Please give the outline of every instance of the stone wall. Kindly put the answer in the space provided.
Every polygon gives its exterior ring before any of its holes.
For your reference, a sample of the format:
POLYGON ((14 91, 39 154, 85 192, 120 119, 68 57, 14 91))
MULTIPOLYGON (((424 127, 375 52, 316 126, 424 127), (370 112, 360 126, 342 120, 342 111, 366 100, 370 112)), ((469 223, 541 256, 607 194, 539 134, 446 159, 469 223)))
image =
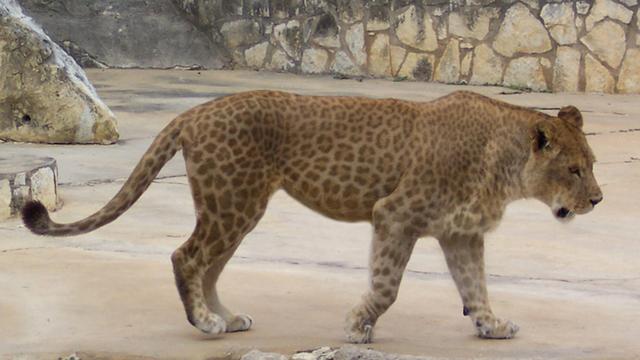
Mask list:
MULTIPOLYGON (((637 0, 412 0, 370 0, 171 0, 176 8, 201 32, 221 48, 233 67, 316 74, 330 73, 353 77, 366 76, 450 83, 493 84, 543 91, 572 91, 640 93, 640 7, 637 0)), ((72 0, 47 0, 51 3, 72 0)))
POLYGON ((391 0, 362 1, 298 0, 283 1, 269 0, 238 1, 174 0, 200 25, 218 29, 236 64, 250 68, 309 73, 336 73, 351 76, 368 76, 450 83, 495 84, 541 91, 574 91, 640 93, 640 25, 638 0, 553 1, 467 0, 421 0, 413 1, 391 0))

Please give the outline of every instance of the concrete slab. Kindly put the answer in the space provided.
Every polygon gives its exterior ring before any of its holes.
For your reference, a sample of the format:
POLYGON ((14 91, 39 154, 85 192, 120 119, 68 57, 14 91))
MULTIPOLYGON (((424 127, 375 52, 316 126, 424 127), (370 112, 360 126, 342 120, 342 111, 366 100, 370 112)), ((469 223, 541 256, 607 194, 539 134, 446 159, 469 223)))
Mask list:
MULTIPOLYGON (((85 358, 123 358, 202 359, 236 357, 252 348, 287 353, 325 345, 343 345, 342 320, 365 288, 370 225, 340 223, 319 216, 282 193, 276 194, 259 226, 247 237, 222 277, 221 298, 234 310, 250 313, 257 322, 251 332, 214 337, 202 336, 187 323, 173 281, 169 256, 193 229, 193 209, 180 154, 161 172, 160 177, 136 205, 116 222, 93 233, 73 238, 42 238, 29 234, 17 220, 0 223, 0 358, 48 359, 77 352, 85 358)), ((518 323, 523 330, 512 341, 485 341, 475 338, 469 319, 462 317, 460 301, 436 242, 428 238, 418 242, 396 304, 379 321, 374 350, 446 358, 601 358, 636 359, 640 353, 640 311, 640 245, 638 241, 640 206, 640 129, 640 96, 564 94, 522 94, 496 87, 463 87, 515 103, 552 112, 569 103, 582 109, 589 140, 599 161, 594 168, 606 199, 594 212, 567 225, 557 224, 546 207, 534 201, 521 201, 510 205, 502 225, 488 237, 486 252, 490 292, 495 312, 518 323)), ((213 96, 260 88, 282 89, 311 94, 348 94, 428 100, 462 87, 422 83, 348 80, 250 72, 142 71, 97 70, 88 73, 106 103, 116 111, 123 139, 113 146, 58 146, 0 143, 0 153, 56 157, 61 178, 60 194, 66 206, 52 216, 58 221, 72 221, 90 214, 115 194, 159 129, 178 113, 213 96)))

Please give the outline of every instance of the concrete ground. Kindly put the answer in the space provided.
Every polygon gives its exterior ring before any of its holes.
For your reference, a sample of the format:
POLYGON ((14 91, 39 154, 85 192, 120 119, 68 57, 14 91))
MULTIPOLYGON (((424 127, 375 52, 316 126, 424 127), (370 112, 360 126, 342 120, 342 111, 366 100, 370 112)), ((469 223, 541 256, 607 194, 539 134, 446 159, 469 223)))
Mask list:
MULTIPOLYGON (((476 91, 507 101, 555 113, 560 106, 574 104, 584 112, 586 133, 599 162, 594 167, 606 199, 595 211, 564 226, 553 219, 549 209, 534 200, 510 204, 501 226, 487 238, 486 252, 490 294, 495 314, 516 321, 522 329, 514 340, 492 341, 476 339, 470 321, 461 315, 461 303, 435 239, 418 241, 396 304, 379 320, 375 342, 367 347, 389 352, 440 358, 541 358, 640 359, 640 191, 640 96, 564 94, 532 94, 494 87, 463 87, 407 82, 341 80, 255 72, 139 71, 99 70, 88 72, 98 91, 120 120, 121 141, 111 146, 58 146, 0 143, 1 155, 32 154, 57 158, 64 207, 52 216, 59 221, 75 221, 100 208, 116 192, 157 132, 178 113, 209 98, 251 89, 284 89, 307 94, 333 94, 430 100, 460 88, 476 91)), ((72 238, 48 238, 31 235, 17 219, 0 223, 0 358, 47 359, 82 351, 84 358, 113 358, 208 359, 236 357, 250 349, 288 353, 317 347, 343 345, 343 317, 365 289, 370 225, 338 223, 314 213, 280 192, 275 195, 263 220, 244 242, 222 276, 219 293, 231 309, 251 314, 256 322, 252 331, 215 337, 202 335, 187 323, 173 280, 169 254, 188 237, 194 225, 193 208, 180 155, 165 167, 157 181, 129 212, 113 223, 93 233, 72 238)))

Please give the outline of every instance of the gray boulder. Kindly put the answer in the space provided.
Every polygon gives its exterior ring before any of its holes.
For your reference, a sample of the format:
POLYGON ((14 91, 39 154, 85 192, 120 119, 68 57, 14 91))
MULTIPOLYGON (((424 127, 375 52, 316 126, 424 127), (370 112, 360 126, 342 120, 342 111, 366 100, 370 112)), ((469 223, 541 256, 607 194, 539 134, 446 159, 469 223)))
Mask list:
POLYGON ((213 32, 193 24, 185 13, 170 0, 94 0, 90 1, 70 0, 18 0, 25 12, 43 27, 55 42, 59 44, 84 67, 149 68, 198 67, 217 69, 226 66, 230 60, 228 52, 219 42, 218 36, 213 32))
POLYGON ((0 4, 0 139, 16 141, 53 143, 95 143, 106 144, 115 142, 118 138, 115 116, 99 98, 81 68, 28 17, 24 15, 15 0, 2 0, 0 4))

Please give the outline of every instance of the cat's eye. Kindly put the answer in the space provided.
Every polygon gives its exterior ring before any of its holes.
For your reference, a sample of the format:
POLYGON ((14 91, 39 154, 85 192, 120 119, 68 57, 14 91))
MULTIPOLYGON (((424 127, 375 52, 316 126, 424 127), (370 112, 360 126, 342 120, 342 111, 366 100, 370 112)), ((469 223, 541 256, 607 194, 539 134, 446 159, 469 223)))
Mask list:
POLYGON ((569 171, 570 173, 579 177, 582 177, 581 171, 580 171, 579 167, 575 166, 571 166, 573 167, 569 167, 569 171))

